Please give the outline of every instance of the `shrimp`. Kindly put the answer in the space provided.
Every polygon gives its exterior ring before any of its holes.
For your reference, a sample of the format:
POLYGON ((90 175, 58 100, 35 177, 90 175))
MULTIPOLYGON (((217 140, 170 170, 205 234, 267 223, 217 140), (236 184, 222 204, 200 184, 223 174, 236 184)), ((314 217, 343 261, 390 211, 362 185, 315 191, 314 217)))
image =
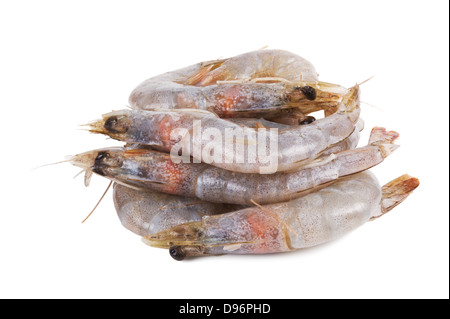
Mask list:
POLYGON ((398 138, 398 133, 377 127, 373 129, 367 146, 322 157, 297 170, 266 175, 238 173, 225 170, 203 163, 174 163, 169 154, 147 149, 132 149, 114 148, 97 150, 77 155, 72 158, 73 164, 122 184, 139 189, 150 189, 166 193, 199 198, 205 201, 249 205, 254 201, 263 204, 285 201, 301 196, 302 192, 323 186, 342 177, 368 169, 380 163, 393 151, 399 146, 392 143, 398 138))
POLYGON ((136 87, 130 95, 129 100, 131 107, 136 109, 173 108, 194 108, 212 111, 222 117, 248 117, 276 115, 283 108, 297 108, 305 114, 320 110, 332 111, 337 106, 346 90, 338 85, 318 81, 317 74, 313 65, 305 59, 286 51, 278 50, 260 50, 239 55, 232 58, 203 62, 181 69, 156 76, 145 81, 136 87))
POLYGON ((306 125, 298 125, 277 131, 275 136, 269 129, 258 128, 250 128, 243 130, 241 125, 218 117, 210 112, 197 110, 168 110, 152 111, 126 110, 118 111, 104 115, 102 119, 89 124, 91 132, 105 134, 115 139, 132 143, 144 144, 165 152, 171 152, 176 145, 180 151, 182 145, 189 145, 182 150, 190 153, 182 155, 192 156, 196 159, 227 170, 246 173, 261 173, 265 174, 274 173, 274 166, 267 167, 267 153, 269 153, 270 160, 277 163, 275 171, 282 171, 291 170, 317 158, 323 151, 349 137, 355 130, 355 126, 360 114, 359 101, 359 86, 355 85, 344 96, 337 111, 331 115, 306 125), (238 148, 250 145, 259 152, 235 154, 238 148), (208 149, 213 149, 219 153, 211 159, 208 149), (234 132, 241 137, 234 139, 234 132), (271 147, 276 148, 276 154, 272 151, 271 147), (211 141, 211 133, 215 134, 211 141), (242 155, 242 160, 237 159, 242 155), (250 159, 251 154, 255 157, 250 159))
POLYGON ((332 185, 294 200, 265 206, 253 207, 229 213, 212 216, 204 216, 201 221, 186 223, 155 234, 143 237, 143 241, 150 246, 169 249, 170 255, 177 260, 181 260, 185 257, 230 254, 260 254, 286 252, 318 245, 336 239, 368 222, 385 214, 405 199, 419 184, 418 179, 404 175, 387 184, 381 188, 375 176, 367 171, 340 180, 332 185))
POLYGON ((150 190, 140 191, 114 183, 113 194, 114 203, 119 219, 124 227, 138 235, 143 236, 153 234, 187 222, 200 221, 203 216, 212 215, 229 212, 242 208, 242 206, 217 203, 210 203, 193 198, 184 197, 156 192, 150 190))

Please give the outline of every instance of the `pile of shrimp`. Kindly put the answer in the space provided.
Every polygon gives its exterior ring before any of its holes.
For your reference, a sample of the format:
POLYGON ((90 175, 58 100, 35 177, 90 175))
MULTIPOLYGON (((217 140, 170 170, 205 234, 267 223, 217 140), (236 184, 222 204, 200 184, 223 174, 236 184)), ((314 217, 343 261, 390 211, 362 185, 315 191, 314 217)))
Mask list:
POLYGON ((360 85, 349 88, 320 81, 313 65, 302 57, 283 50, 259 50, 229 58, 203 62, 151 78, 138 85, 129 96, 130 109, 114 111, 88 124, 90 132, 102 134, 123 142, 122 146, 94 150, 71 157, 69 162, 84 169, 87 187, 93 172, 114 182, 113 193, 115 208, 123 226, 142 237, 144 242, 150 246, 168 249, 175 261, 188 257, 231 254, 262 254, 292 251, 321 244, 335 239, 387 213, 406 198, 419 184, 418 179, 405 174, 382 186, 368 169, 379 164, 399 147, 395 143, 399 133, 374 126, 366 146, 357 146, 365 123, 360 117, 360 85), (323 110, 323 117, 317 119, 310 114, 323 110), (231 131, 244 134, 228 135, 231 131))

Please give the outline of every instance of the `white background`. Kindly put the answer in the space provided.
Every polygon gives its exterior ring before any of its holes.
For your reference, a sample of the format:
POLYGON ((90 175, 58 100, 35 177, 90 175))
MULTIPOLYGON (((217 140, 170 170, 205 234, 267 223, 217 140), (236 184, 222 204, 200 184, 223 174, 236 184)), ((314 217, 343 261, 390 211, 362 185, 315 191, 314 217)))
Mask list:
POLYGON ((231 1, 0 1, 0 64, 1 148, 0 297, 7 298, 433 298, 449 298, 448 144, 449 130, 448 66, 448 1, 231 1), (79 170, 67 163, 31 170, 36 166, 61 160, 68 155, 119 143, 81 130, 80 126, 112 110, 125 108, 130 91, 146 78, 201 61, 231 56, 266 47, 289 50, 310 60, 319 72, 321 80, 349 86, 375 75, 373 79, 362 86, 362 101, 362 113, 366 126, 360 144, 365 146, 371 126, 381 126, 398 131, 400 148, 384 162, 372 170, 383 184, 404 173, 418 177, 422 184, 408 199, 386 216, 330 244, 293 253, 261 256, 228 256, 201 258, 180 262, 173 261, 166 251, 148 247, 137 236, 123 228, 116 216, 110 192, 86 224, 80 223, 100 197, 109 181, 95 175, 90 188, 83 187, 82 178, 71 179, 79 170))

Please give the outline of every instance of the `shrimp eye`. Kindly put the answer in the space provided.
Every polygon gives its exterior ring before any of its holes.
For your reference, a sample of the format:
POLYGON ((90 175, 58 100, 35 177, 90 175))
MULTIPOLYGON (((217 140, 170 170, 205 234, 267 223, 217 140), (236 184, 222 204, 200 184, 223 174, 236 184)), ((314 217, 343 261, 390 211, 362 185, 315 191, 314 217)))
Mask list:
POLYGON ((120 155, 116 153, 112 153, 107 151, 99 151, 96 158, 95 159, 94 163, 94 167, 100 168, 101 167, 120 167, 123 163, 123 161, 120 155))
POLYGON ((102 170, 104 160, 108 158, 109 156, 108 152, 104 151, 103 151, 98 152, 98 153, 93 166, 92 169, 92 171, 102 176, 104 176, 107 174, 102 170))
POLYGON ((108 132, 113 133, 123 133, 127 132, 129 127, 128 122, 124 119, 126 118, 119 118, 116 116, 111 116, 105 121, 104 126, 104 127, 108 132))
POLYGON ((300 125, 304 125, 309 124, 315 121, 316 119, 312 116, 308 116, 300 122, 299 123, 300 125))
POLYGON ((174 246, 174 245, 170 247, 169 252, 171 257, 176 260, 179 261, 183 260, 186 256, 184 252, 183 251, 181 246, 174 246))
POLYGON ((99 164, 102 160, 109 157, 109 154, 105 151, 101 151, 101 153, 100 151, 95 159, 95 164, 99 164))
POLYGON ((309 86, 304 86, 300 88, 300 89, 304 95, 305 95, 308 100, 312 100, 311 101, 316 99, 317 95, 316 91, 313 87, 309 86))

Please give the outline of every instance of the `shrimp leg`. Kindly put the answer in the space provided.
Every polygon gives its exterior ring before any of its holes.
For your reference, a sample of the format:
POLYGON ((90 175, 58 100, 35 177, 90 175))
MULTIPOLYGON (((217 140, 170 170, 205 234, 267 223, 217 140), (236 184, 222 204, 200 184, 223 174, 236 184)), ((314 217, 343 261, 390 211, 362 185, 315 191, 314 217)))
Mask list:
POLYGON ((298 249, 315 246, 338 238, 361 226, 368 221, 390 210, 402 201, 419 185, 419 181, 415 178, 405 175, 389 183, 381 188, 375 176, 369 172, 364 172, 341 180, 328 187, 318 191, 288 202, 274 204, 263 207, 254 207, 219 215, 203 217, 201 221, 178 225, 168 230, 144 237, 143 241, 150 246, 169 249, 171 255, 178 260, 191 256, 200 256, 230 254, 261 254, 294 251, 298 249))

